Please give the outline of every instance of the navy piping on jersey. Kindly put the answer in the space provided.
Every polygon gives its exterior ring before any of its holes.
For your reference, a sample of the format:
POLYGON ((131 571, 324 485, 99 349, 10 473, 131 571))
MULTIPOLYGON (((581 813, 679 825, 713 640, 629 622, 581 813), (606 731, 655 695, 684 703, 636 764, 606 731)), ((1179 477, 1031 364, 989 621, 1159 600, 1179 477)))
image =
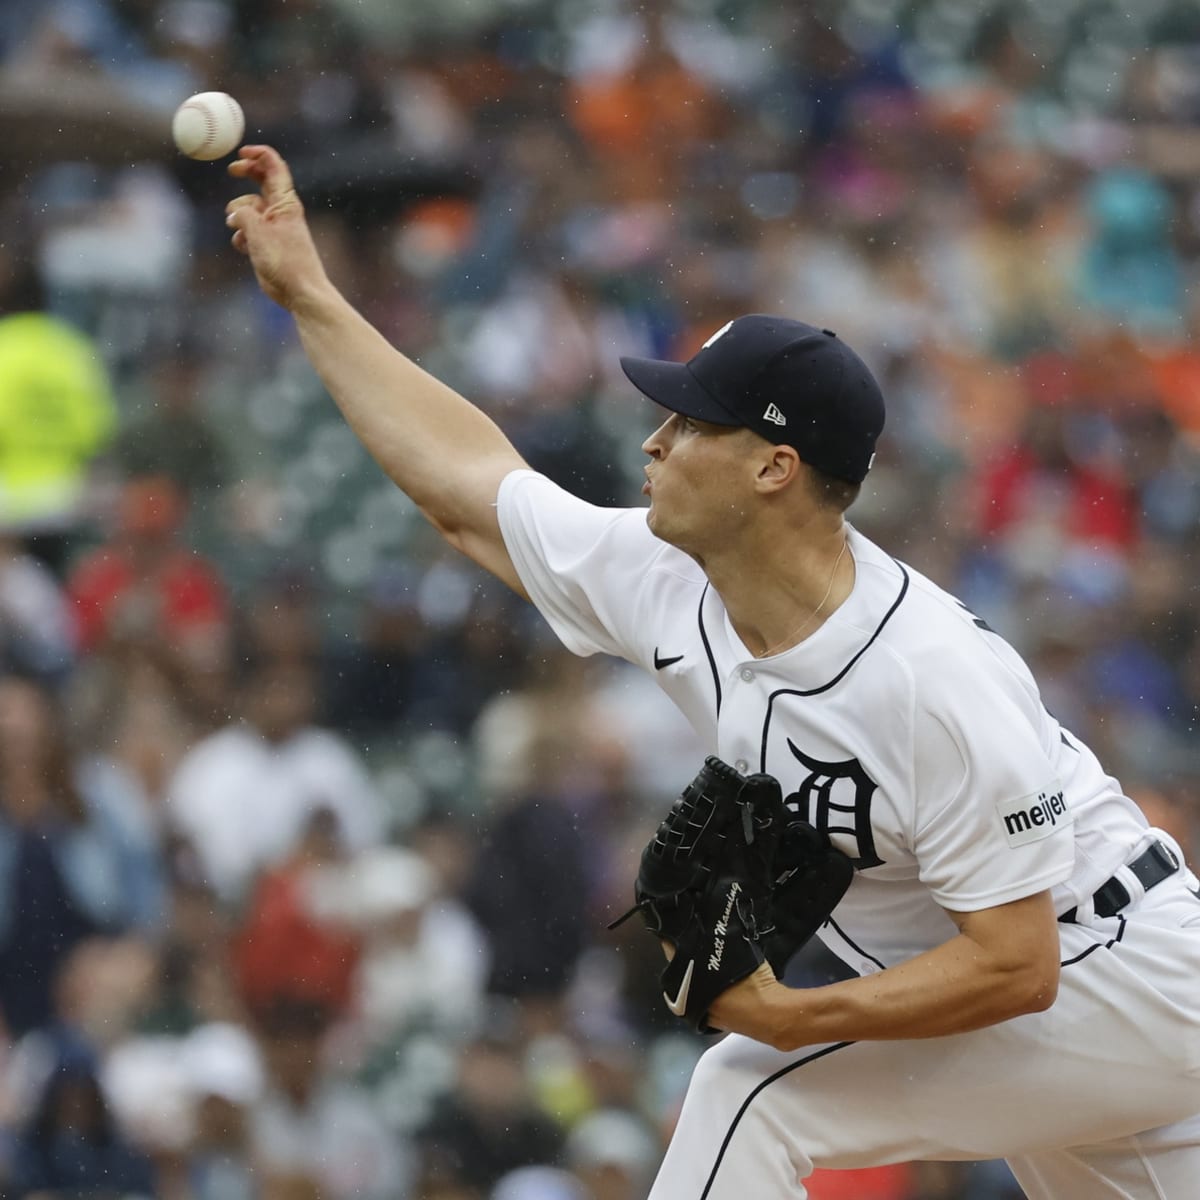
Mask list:
POLYGON ((1073 965, 1083 960, 1098 949, 1110 949, 1122 940, 1126 929, 1126 918, 1118 915, 1119 926, 1115 935, 1105 943, 1097 942, 1073 958, 1060 962, 1061 967, 1073 965))
MULTIPOLYGON (((723 1139, 699 1200, 707 1200, 719 1169, 736 1128, 752 1103, 767 1086, 799 1068, 839 1050, 855 1045, 856 1041, 844 1041, 823 1048, 776 1071, 754 1087, 735 1114, 723 1139)), ((1126 918, 1118 916, 1119 928, 1113 938, 1103 943, 1098 942, 1078 955, 1061 963, 1063 967, 1077 964, 1097 950, 1110 948, 1122 941, 1126 927, 1126 918)))
POLYGON ((902 575, 902 582, 899 593, 891 606, 881 619, 875 630, 861 648, 851 657, 834 677, 821 686, 810 689, 794 689, 784 688, 772 693, 768 699, 766 716, 764 722, 760 755, 760 770, 766 772, 767 739, 775 700, 782 695, 792 695, 804 698, 815 696, 827 691, 840 682, 855 664, 877 639, 906 596, 910 580, 909 575, 902 564, 893 559, 902 575))
POLYGON ((697 615, 699 630, 710 667, 714 682, 716 703, 716 713, 719 718, 722 700, 722 692, 719 674, 704 623, 703 607, 711 584, 706 583, 701 596, 698 608, 697 615))
MULTIPOLYGON (((760 770, 765 771, 768 734, 775 700, 780 695, 794 695, 802 697, 812 697, 830 689, 842 679, 879 636, 906 596, 909 587, 910 577, 902 564, 893 559, 901 573, 902 582, 896 598, 864 645, 852 656, 835 676, 823 685, 812 689, 779 689, 768 698, 767 713, 764 723, 760 756, 760 770)), ((848 946, 881 969, 885 967, 884 963, 852 941, 831 916, 827 921, 848 946)))
POLYGON ((706 1200, 710 1192, 728 1146, 741 1119, 759 1093, 770 1084, 803 1066, 856 1043, 848 1041, 825 1047, 784 1067, 767 1077, 754 1087, 736 1113, 722 1142, 699 1200, 706 1200))
POLYGON ((841 928, 831 916, 827 918, 827 922, 849 947, 854 951, 869 960, 882 970, 887 965, 855 943, 841 928))

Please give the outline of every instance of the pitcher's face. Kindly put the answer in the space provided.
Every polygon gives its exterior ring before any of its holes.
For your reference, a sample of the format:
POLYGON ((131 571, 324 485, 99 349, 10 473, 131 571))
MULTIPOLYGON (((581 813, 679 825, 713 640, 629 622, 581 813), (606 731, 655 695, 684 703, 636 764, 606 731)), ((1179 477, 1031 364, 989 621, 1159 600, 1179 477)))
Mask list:
POLYGON ((645 467, 646 481, 642 492, 651 499, 647 522, 655 536, 702 560, 709 549, 738 534, 755 512, 755 465, 752 442, 762 440, 746 429, 712 424, 674 413, 642 445, 651 460, 645 467))

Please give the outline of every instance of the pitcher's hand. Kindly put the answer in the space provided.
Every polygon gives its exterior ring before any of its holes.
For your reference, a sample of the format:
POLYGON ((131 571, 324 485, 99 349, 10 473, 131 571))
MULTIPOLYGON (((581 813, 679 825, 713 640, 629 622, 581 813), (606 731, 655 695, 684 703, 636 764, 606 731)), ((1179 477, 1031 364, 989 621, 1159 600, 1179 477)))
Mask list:
POLYGON ((294 309, 308 293, 328 285, 328 280, 315 246, 287 164, 273 147, 261 145, 242 146, 228 169, 230 174, 258 185, 259 192, 238 196, 226 206, 226 225, 233 230, 232 243, 235 249, 249 257, 260 286, 267 296, 285 308, 294 309))

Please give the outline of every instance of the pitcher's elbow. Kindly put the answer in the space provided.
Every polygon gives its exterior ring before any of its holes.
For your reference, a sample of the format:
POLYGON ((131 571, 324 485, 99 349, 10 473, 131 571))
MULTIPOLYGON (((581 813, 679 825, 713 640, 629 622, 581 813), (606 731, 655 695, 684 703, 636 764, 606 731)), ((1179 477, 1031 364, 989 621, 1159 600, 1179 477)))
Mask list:
POLYGON ((1051 1008, 1057 999, 1060 979, 1059 963, 1055 961, 1052 967, 1048 965, 1042 969, 1029 972, 1026 977, 1022 991, 1021 1013, 1044 1012, 1051 1008))

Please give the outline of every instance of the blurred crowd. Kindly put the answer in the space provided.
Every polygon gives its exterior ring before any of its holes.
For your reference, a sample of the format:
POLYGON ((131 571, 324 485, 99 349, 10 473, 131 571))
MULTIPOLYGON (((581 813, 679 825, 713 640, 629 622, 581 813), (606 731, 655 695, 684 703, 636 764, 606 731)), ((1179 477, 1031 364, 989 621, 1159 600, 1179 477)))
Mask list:
MULTIPOLYGON (((190 92, 220 88, 241 99, 249 132, 289 155, 331 275, 391 341, 494 414, 533 466, 597 503, 638 504, 642 439, 657 420, 615 367, 621 352, 684 357, 735 314, 776 310, 835 329, 876 368, 891 404, 878 462, 851 519, 956 594, 1028 657, 1056 717, 1093 746, 1146 812, 1194 855, 1200 811, 1200 644, 1195 621, 1200 541, 1200 9, 1170 0, 849 0, 833 3, 511 0, 49 0, 0 14, 0 186, 0 1196, 160 1196, 171 1200, 638 1200, 646 1194, 703 1039, 670 1025, 656 992, 660 953, 643 932, 603 929, 627 905, 640 844, 706 752, 652 684, 621 664, 572 659, 523 604, 447 550, 366 458, 308 368, 287 316, 264 299, 226 238, 221 207, 236 191, 219 166, 178 159, 167 144, 170 112, 190 92)), ((906 1165, 813 1178, 813 1200, 1018 1200, 999 1163, 906 1165)), ((815 947, 791 966, 795 984, 822 983, 841 971, 815 947)))

